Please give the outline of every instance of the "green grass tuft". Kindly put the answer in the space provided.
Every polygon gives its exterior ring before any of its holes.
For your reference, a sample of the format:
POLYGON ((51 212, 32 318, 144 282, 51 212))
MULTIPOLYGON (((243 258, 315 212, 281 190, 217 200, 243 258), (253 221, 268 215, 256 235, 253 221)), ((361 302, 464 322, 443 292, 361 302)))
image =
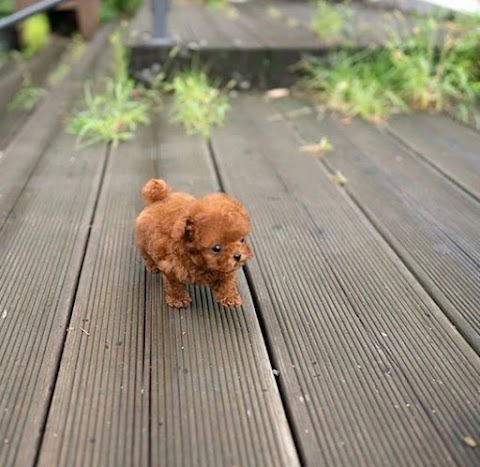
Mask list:
POLYGON ((32 110, 36 105, 41 98, 46 94, 46 90, 44 88, 35 86, 32 85, 30 77, 26 76, 23 81, 21 89, 16 93, 11 101, 8 106, 8 110, 13 111, 17 110, 28 111, 32 110))
POLYGON ((110 142, 116 145, 120 142, 130 140, 134 135, 136 128, 140 125, 149 123, 149 104, 143 101, 135 99, 135 86, 133 81, 117 82, 111 78, 106 78, 103 93, 94 95, 92 92, 91 85, 87 84, 85 90, 85 103, 86 109, 80 112, 70 121, 67 130, 72 133, 78 135, 77 146, 86 146, 101 142, 110 142))
POLYGON ((174 92, 174 98, 171 110, 172 120, 183 124, 189 134, 200 133, 206 138, 209 138, 213 127, 223 124, 227 112, 230 106, 227 96, 219 91, 215 85, 209 82, 208 78, 205 72, 196 69, 178 74, 166 88, 174 92))
POLYGON ((471 108, 480 94, 480 35, 479 22, 472 19, 460 20, 446 24, 434 18, 422 18, 417 21, 412 33, 404 39, 396 37, 391 40, 386 48, 369 49, 357 53, 342 51, 334 55, 327 64, 316 58, 308 58, 303 63, 303 68, 307 75, 301 85, 312 91, 321 104, 350 116, 358 115, 369 120, 380 121, 395 113, 411 110, 421 110, 440 111, 456 106, 463 115, 469 114, 466 109, 471 108))
POLYGON ((109 38, 112 46, 113 64, 113 77, 104 78, 101 92, 93 93, 91 83, 85 86, 84 109, 72 118, 67 127, 67 131, 78 135, 77 146, 85 146, 102 142, 110 142, 115 145, 133 138, 135 131, 139 125, 150 124, 150 112, 159 99, 159 93, 153 91, 149 92, 138 86, 128 75, 128 52, 123 43, 123 36, 121 31, 117 31, 109 38))
POLYGON ((205 5, 209 8, 212 9, 224 9, 226 8, 228 4, 228 0, 204 0, 205 5))
POLYGON ((337 5, 333 5, 324 0, 319 0, 317 3, 317 7, 311 23, 311 28, 322 41, 332 41, 339 40, 349 25, 352 17, 352 10, 347 4, 337 5))

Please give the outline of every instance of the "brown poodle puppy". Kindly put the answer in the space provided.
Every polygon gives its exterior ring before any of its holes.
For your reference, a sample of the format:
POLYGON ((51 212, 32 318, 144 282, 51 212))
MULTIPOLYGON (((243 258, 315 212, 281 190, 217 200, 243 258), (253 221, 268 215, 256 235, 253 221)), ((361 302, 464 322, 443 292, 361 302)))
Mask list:
POLYGON ((187 289, 187 284, 207 285, 211 288, 216 299, 225 307, 236 307, 242 303, 237 287, 236 270, 242 266, 253 256, 246 239, 251 229, 249 214, 239 201, 225 194, 219 193, 211 194, 197 199, 186 193, 172 191, 165 181, 158 179, 150 179, 142 190, 142 194, 147 206, 136 219, 136 242, 149 272, 163 274, 166 303, 175 308, 185 308, 192 302, 187 289))

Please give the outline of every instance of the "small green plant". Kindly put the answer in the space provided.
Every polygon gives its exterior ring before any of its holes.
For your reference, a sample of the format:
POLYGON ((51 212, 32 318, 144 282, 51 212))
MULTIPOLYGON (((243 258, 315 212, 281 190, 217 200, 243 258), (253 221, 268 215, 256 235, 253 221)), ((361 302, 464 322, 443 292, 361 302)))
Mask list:
POLYGON ((276 20, 282 18, 283 14, 281 10, 274 6, 271 5, 267 7, 266 14, 268 18, 276 20))
POLYGON ((123 31, 117 30, 110 37, 110 43, 112 47, 113 63, 113 73, 114 79, 120 82, 127 82, 129 79, 128 69, 129 57, 129 51, 124 45, 124 40, 123 31))
POLYGON ((21 89, 17 92, 9 104, 8 110, 18 110, 29 111, 33 109, 41 98, 45 95, 46 91, 45 89, 32 85, 30 76, 25 76, 23 82, 21 89))
POLYGON ((149 124, 149 107, 147 103, 134 99, 135 87, 133 81, 117 82, 108 77, 105 82, 104 93, 93 95, 91 85, 87 84, 85 90, 85 103, 86 109, 78 113, 70 122, 68 126, 68 131, 78 135, 77 146, 86 146, 101 142, 110 142, 116 145, 120 142, 130 140, 134 135, 136 129, 140 124, 149 124))
POLYGON ((319 0, 317 6, 311 25, 312 30, 316 33, 320 40, 329 41, 333 41, 341 39, 342 35, 348 27, 352 14, 352 10, 346 4, 340 5, 333 5, 324 0, 319 0))
POLYGON ((349 116, 358 115, 377 122, 385 119, 393 113, 402 112, 412 109, 441 111, 456 105, 464 115, 468 114, 465 108, 471 107, 480 93, 480 65, 478 61, 480 50, 480 32, 478 22, 458 20, 446 25, 434 18, 423 18, 417 20, 415 27, 409 34, 393 37, 386 48, 374 48, 359 52, 342 51, 333 56, 328 64, 316 58, 308 58, 302 66, 308 75, 303 82, 327 108, 340 111, 349 116))
POLYGON ((402 79, 402 85, 398 93, 413 109, 442 111, 452 102, 468 102, 473 103, 480 90, 480 68, 477 57, 480 52, 480 31, 475 27, 470 27, 470 19, 465 24, 462 20, 442 26, 440 22, 434 18, 425 18, 418 22, 413 34, 402 41, 395 40, 389 47, 391 62, 402 79))
MULTIPOLYGON (((137 126, 150 123, 149 114, 153 106, 153 92, 148 92, 137 86, 133 80, 128 77, 128 52, 123 44, 122 33, 117 31, 109 38, 113 51, 113 77, 108 77, 103 80, 102 92, 94 94, 90 83, 86 85, 84 103, 85 109, 72 118, 66 130, 78 135, 77 146, 86 146, 101 142, 110 142, 115 145, 123 141, 127 141, 133 137, 137 126)), ((158 96, 157 91, 154 96, 158 96)))
POLYGON ((223 93, 213 84, 209 82, 206 72, 196 69, 178 74, 168 86, 167 84, 167 89, 174 92, 174 98, 171 110, 171 114, 173 121, 180 122, 185 126, 189 134, 200 133, 206 138, 210 137, 212 128, 222 124, 229 108, 229 102, 227 96, 223 93))
POLYGON ((48 75, 47 79, 47 83, 51 86, 54 86, 64 79, 69 72, 71 68, 67 63, 61 63, 48 75))
POLYGON ((143 0, 103 0, 101 4, 101 9, 100 16, 102 21, 110 21, 115 19, 122 15, 126 15, 130 16, 134 14, 141 5, 143 0))
POLYGON ((75 34, 72 38, 72 44, 69 55, 68 60, 71 62, 75 62, 79 60, 83 55, 85 51, 86 46, 85 42, 83 38, 80 34, 75 34))
POLYGON ((53 86, 58 84, 64 79, 71 70, 72 64, 78 61, 83 54, 85 50, 85 43, 80 35, 75 35, 72 39, 71 45, 68 51, 64 56, 62 60, 49 74, 47 78, 47 82, 49 86, 53 86))
POLYGON ((209 8, 212 9, 222 9, 226 8, 228 1, 226 0, 204 0, 205 5, 209 8))
POLYGON ((21 36, 23 47, 23 54, 28 60, 45 48, 49 41, 50 35, 50 26, 48 16, 45 14, 38 14, 26 19, 22 25, 21 32, 21 36))
POLYGON ((391 67, 387 52, 367 50, 353 54, 343 51, 333 55, 327 65, 318 58, 309 58, 305 65, 305 69, 310 76, 303 81, 305 86, 314 91, 316 98, 329 109, 339 111, 348 116, 354 116, 358 115, 366 119, 377 121, 383 119, 393 112, 406 110, 406 105, 398 95, 393 91, 397 77, 391 67))

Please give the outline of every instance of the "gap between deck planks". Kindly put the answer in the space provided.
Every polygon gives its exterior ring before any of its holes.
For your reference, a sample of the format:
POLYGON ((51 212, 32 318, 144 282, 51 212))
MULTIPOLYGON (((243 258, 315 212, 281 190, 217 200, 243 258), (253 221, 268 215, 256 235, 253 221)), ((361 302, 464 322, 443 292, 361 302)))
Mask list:
POLYGON ((165 305, 159 277, 144 274, 144 266, 134 245, 133 222, 141 208, 140 189, 149 178, 156 175, 164 177, 176 188, 196 193, 212 192, 218 187, 205 144, 198 138, 188 138, 175 127, 163 123, 141 133, 135 142, 124 144, 112 154, 94 222, 71 321, 72 331, 68 335, 39 461, 40 466, 63 465, 138 465, 205 466, 223 465, 296 466, 298 460, 245 279, 241 278, 241 290, 245 303, 242 309, 226 310, 214 303, 209 292, 201 288, 192 289, 193 303, 188 310, 172 310, 165 305), (79 328, 86 327, 88 335, 79 328))
MULTIPOLYGON (((278 110, 264 103, 258 96, 238 99, 234 104, 228 124, 214 132, 212 143, 222 178, 228 191, 243 198, 254 217, 254 247, 257 259, 249 267, 273 354, 280 367, 280 380, 284 398, 289 406, 295 433, 307 465, 477 465, 480 453, 468 447, 462 439, 466 436, 480 437, 478 413, 480 364, 479 359, 359 209, 329 180, 328 173, 312 158, 299 152, 300 142, 283 119, 274 121, 278 110)), ((382 200, 383 191, 376 194, 382 200)))

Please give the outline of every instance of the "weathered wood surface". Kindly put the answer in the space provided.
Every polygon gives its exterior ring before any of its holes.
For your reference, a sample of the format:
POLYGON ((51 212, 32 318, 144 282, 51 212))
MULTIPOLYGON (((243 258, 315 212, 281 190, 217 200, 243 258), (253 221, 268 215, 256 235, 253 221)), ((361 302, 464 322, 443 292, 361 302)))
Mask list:
MULTIPOLYGON (((250 266, 251 282, 256 292, 274 362, 279 368, 283 392, 299 447, 308 465, 458 465, 475 465, 480 461, 479 452, 468 447, 463 441, 466 432, 477 439, 480 434, 478 420, 480 361, 478 356, 451 324, 433 300, 409 271, 415 263, 402 263, 365 215, 370 198, 349 197, 330 180, 328 172, 313 158, 300 152, 302 141, 295 133, 308 134, 307 142, 317 142, 326 135, 336 148, 335 154, 324 157, 328 165, 339 169, 353 180, 345 186, 350 193, 367 192, 379 207, 376 215, 386 212, 394 219, 399 213, 395 206, 387 204, 393 197, 401 203, 402 195, 390 196, 383 170, 393 171, 386 150, 363 172, 356 172, 362 156, 358 147, 345 147, 356 134, 358 145, 374 131, 370 126, 352 124, 335 133, 314 117, 280 118, 276 107, 266 104, 257 96, 238 100, 231 113, 229 124, 214 133, 213 146, 226 189, 245 200, 256 221, 254 245, 258 260, 250 266)), ((449 203, 458 190, 447 181, 437 210, 446 218, 455 215, 457 207, 449 203)), ((445 284, 445 291, 479 300, 479 290, 450 287, 445 284)), ((379 134, 369 140, 368 157, 375 157, 375 148, 384 149, 385 139, 379 134)), ((438 183, 438 173, 430 171, 422 175, 425 189, 438 183)), ((464 256, 465 274, 457 279, 469 284, 472 260, 464 256)), ((420 252, 430 250, 427 243, 412 244, 405 242, 405 246, 420 252)), ((421 202, 420 196, 408 211, 413 214, 421 202)), ((479 221, 479 209, 466 225, 479 221)), ((432 253, 426 267, 437 258, 432 253)), ((427 218, 422 221, 428 226, 433 222, 427 218)), ((476 307, 468 308, 473 316, 476 307)))
POLYGON ((409 116, 395 117, 389 124, 389 131, 397 137, 404 147, 413 151, 421 158, 439 170, 446 177, 480 200, 480 166, 479 162, 480 152, 478 133, 472 129, 453 122, 451 118, 445 116, 418 114, 409 116))
MULTIPOLYGON (((178 70, 201 64, 207 66, 214 77, 222 81, 235 80, 241 89, 249 88, 262 89, 292 85, 298 77, 299 70, 296 66, 306 54, 322 56, 341 47, 360 49, 374 45, 383 46, 391 39, 394 32, 398 36, 411 34, 412 28, 411 20, 386 9, 360 2, 354 2, 343 20, 344 26, 341 32, 320 38, 312 28, 312 22, 317 8, 314 3, 291 1, 263 1, 228 3, 222 8, 208 7, 194 0, 179 0, 172 2, 167 21, 169 41, 158 41, 152 37, 152 13, 146 4, 133 21, 130 42, 132 49, 131 69, 137 78, 145 79, 145 71, 168 63, 167 71, 178 70), (171 50, 181 50, 173 64, 168 58, 171 50)), ((337 3, 336 8, 345 8, 337 3)))
MULTIPOLYGON (((234 100, 226 124, 214 131, 211 144, 168 122, 167 109, 133 141, 114 149, 100 145, 80 152, 60 127, 66 110, 71 110, 79 86, 62 84, 60 102, 44 100, 12 140, 0 159, 0 460, 2 466, 138 465, 199 466, 234 465, 456 466, 480 464, 480 449, 468 446, 469 439, 480 441, 480 366, 478 339, 480 220, 478 188, 480 136, 444 117, 418 115, 396 118, 382 130, 358 121, 343 126, 334 115, 319 119, 310 106, 290 98, 267 103, 261 94, 245 94, 234 100), (182 312, 165 307, 160 277, 147 275, 134 244, 133 221, 142 207, 139 189, 152 176, 165 177, 174 188, 200 194, 222 189, 239 197, 251 211, 254 227, 252 241, 256 257, 240 276, 245 305, 238 311, 226 310, 215 304, 208 289, 192 288, 193 305, 182 312), (325 135, 335 147, 319 161, 300 151, 301 144, 318 142, 325 135), (330 176, 339 169, 348 179, 344 187, 334 184, 330 176)), ((72 74, 78 80, 106 65, 91 48, 72 74)))
POLYGON ((325 162, 332 171, 340 170, 349 180, 346 189, 413 272, 475 349, 480 352, 479 288, 480 278, 479 260, 480 248, 480 209, 478 200, 467 191, 475 192, 475 182, 480 171, 480 140, 477 133, 468 130, 446 117, 438 117, 437 124, 446 127, 434 137, 427 117, 414 117, 419 131, 404 133, 401 144, 386 133, 356 120, 346 127, 334 118, 325 118, 319 123, 315 116, 306 116, 292 123, 300 135, 309 141, 324 135, 330 138, 336 150, 332 157, 325 158, 325 162), (421 155, 404 148, 417 147, 421 155), (446 178, 439 170, 449 171, 446 178), (465 186, 465 191, 457 186, 465 186))
POLYGON ((0 161, 0 227, 4 222, 19 196, 43 153, 47 150, 52 140, 61 127, 66 113, 70 111, 75 99, 79 97, 84 85, 85 81, 91 74, 103 48, 106 44, 111 28, 105 28, 95 39, 78 61, 73 65, 71 71, 55 90, 55 98, 51 95, 40 102, 36 111, 17 132, 3 152, 0 161))
MULTIPOLYGON (((167 21, 170 36, 178 44, 186 47, 191 46, 196 48, 227 49, 233 47, 249 49, 255 49, 259 47, 267 47, 271 49, 327 49, 341 44, 356 47, 364 47, 374 44, 385 44, 392 32, 405 33, 411 29, 407 21, 387 10, 363 3, 353 3, 342 34, 338 37, 320 39, 312 28, 312 22, 316 9, 316 5, 308 2, 262 1, 229 4, 221 8, 209 8, 197 2, 176 0, 172 2, 167 21)), ((147 3, 138 14, 132 25, 133 29, 138 32, 131 40, 137 47, 143 44, 154 48, 154 43, 150 43, 152 31, 152 18, 150 8, 147 3)))
POLYGON ((245 305, 240 311, 225 310, 215 305, 209 291, 196 289, 192 306, 185 311, 171 310, 164 304, 160 277, 145 277, 144 267, 133 241, 133 221, 140 210, 140 189, 149 177, 156 175, 166 177, 174 186, 198 193, 216 190, 215 176, 205 143, 197 138, 188 138, 163 123, 143 132, 136 143, 126 144, 111 154, 87 252, 71 321, 72 332, 68 335, 39 465, 145 465, 150 458, 153 465, 250 465, 297 465, 296 454, 248 289, 244 280, 242 286, 245 305))

